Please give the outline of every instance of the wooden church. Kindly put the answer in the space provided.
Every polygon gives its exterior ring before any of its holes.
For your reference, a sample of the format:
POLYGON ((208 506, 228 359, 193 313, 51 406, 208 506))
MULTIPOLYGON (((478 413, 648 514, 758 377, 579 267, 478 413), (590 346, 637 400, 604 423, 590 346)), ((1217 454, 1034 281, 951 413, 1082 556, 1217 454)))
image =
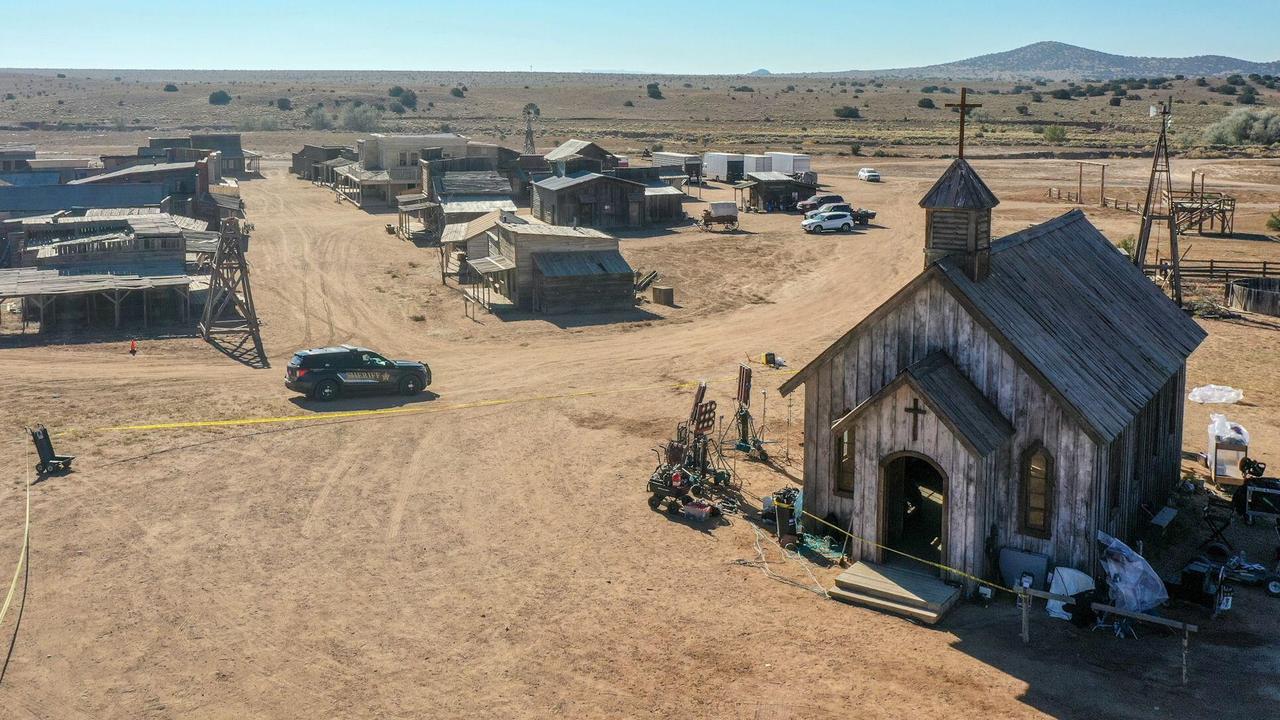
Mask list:
POLYGON ((922 199, 926 222, 923 271, 780 387, 784 395, 804 386, 805 427, 804 508, 870 542, 855 543, 851 557, 870 563, 893 563, 896 557, 871 542, 985 578, 997 577, 996 559, 1001 548, 1044 554, 1054 564, 1098 575, 1096 530, 1129 540, 1143 527, 1142 503, 1161 505, 1179 478, 1186 359, 1206 335, 1077 210, 993 242, 990 215, 998 200, 961 154, 922 199))

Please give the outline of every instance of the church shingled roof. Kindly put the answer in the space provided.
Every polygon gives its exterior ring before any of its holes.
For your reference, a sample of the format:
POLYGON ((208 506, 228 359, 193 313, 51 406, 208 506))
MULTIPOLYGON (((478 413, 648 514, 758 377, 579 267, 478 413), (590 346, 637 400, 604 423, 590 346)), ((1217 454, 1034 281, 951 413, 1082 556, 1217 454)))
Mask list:
POLYGON ((976 171, 962 158, 957 158, 935 183, 920 202, 920 206, 927 209, 958 209, 975 210, 990 209, 999 204, 999 200, 978 175, 976 171))

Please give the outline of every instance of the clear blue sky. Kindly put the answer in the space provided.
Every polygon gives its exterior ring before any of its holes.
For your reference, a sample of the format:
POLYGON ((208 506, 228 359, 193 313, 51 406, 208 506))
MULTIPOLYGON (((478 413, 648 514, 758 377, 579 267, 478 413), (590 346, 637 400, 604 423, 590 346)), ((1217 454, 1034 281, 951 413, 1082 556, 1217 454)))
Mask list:
POLYGON ((977 2, 777 0, 604 2, 580 0, 513 1, 509 0, 360 2, 321 0, 299 3, 241 0, 189 3, 124 0, 0 0, 0 67, 95 68, 441 70, 528 70, 545 71, 626 70, 657 73, 740 73, 763 67, 776 73, 887 68, 933 64, 1016 47, 1040 40, 1057 40, 1117 54, 1168 56, 1223 54, 1256 61, 1280 60, 1280 0, 1216 0, 1210 3, 1181 0, 985 0, 977 2))

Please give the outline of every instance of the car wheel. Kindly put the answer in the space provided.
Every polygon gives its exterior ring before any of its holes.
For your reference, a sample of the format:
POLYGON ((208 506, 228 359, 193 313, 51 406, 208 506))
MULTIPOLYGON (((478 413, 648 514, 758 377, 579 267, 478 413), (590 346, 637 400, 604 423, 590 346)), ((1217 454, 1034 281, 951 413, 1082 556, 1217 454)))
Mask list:
POLYGON ((1264 581, 1264 589, 1267 594, 1272 597, 1280 597, 1280 576, 1273 575, 1264 581))
POLYGON ((408 396, 416 395, 421 391, 422 387, 418 378, 410 376, 403 379, 400 384, 399 389, 402 394, 408 396))
POLYGON ((852 227, 849 223, 846 223, 841 226, 841 231, 846 233, 851 231, 852 227))
POLYGON ((339 394, 339 386, 334 380, 324 380, 317 384, 313 391, 313 395, 314 399, 322 401, 331 401, 337 398, 339 394))

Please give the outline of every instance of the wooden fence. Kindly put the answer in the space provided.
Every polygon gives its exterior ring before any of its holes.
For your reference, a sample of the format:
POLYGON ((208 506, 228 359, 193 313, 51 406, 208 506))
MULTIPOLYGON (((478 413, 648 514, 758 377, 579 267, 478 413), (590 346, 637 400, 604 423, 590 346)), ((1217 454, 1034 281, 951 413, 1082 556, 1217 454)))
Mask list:
MULTIPOLYGON (((1208 280, 1221 278, 1229 281, 1235 278, 1262 277, 1280 277, 1280 263, 1271 261, 1229 260, 1208 259, 1204 260, 1191 260, 1183 259, 1179 265, 1180 276, 1184 279, 1208 280)), ((1152 275, 1168 273, 1172 266, 1166 261, 1145 265, 1145 272, 1152 275)))

